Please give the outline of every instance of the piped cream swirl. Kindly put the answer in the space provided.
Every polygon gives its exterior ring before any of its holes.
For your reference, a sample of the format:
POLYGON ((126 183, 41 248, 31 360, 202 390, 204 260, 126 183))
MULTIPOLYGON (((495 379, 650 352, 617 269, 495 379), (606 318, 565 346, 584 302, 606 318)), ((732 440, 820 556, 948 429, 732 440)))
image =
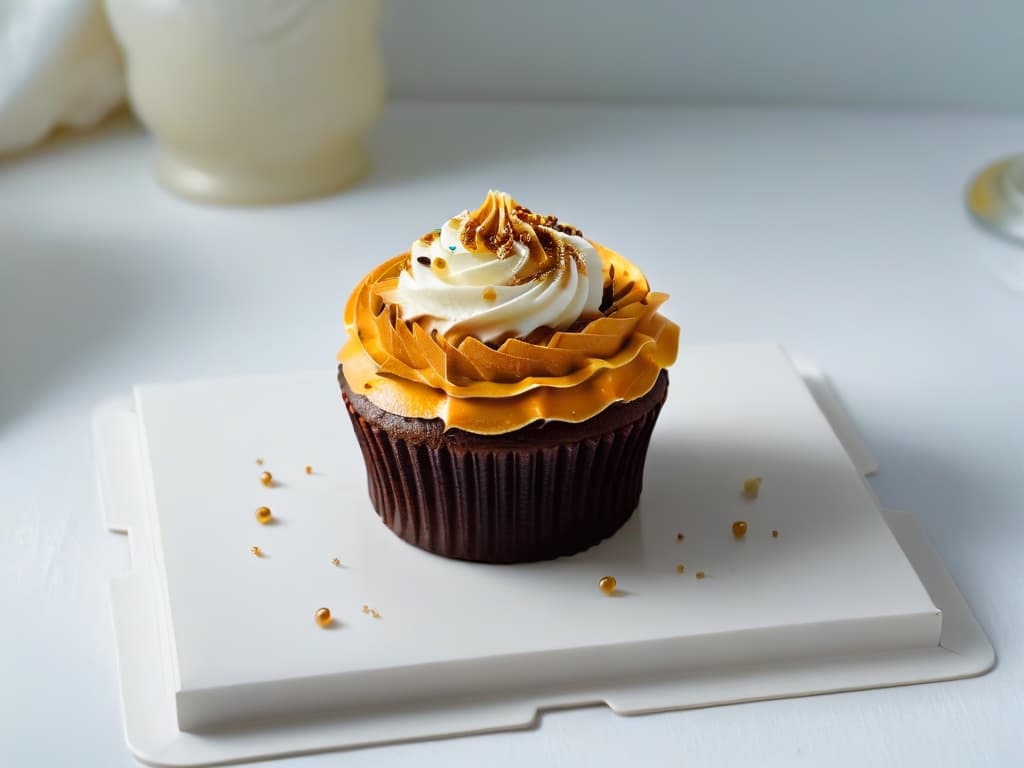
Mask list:
POLYGON ((603 290, 602 261, 595 247, 572 227, 559 223, 554 216, 540 216, 522 207, 505 193, 490 191, 483 205, 474 212, 464 211, 412 245, 408 267, 396 279, 380 285, 377 293, 384 302, 397 306, 404 321, 415 321, 428 332, 436 332, 454 342, 469 335, 487 344, 515 337, 523 338, 540 328, 565 331, 580 319, 591 319, 599 314, 603 290))

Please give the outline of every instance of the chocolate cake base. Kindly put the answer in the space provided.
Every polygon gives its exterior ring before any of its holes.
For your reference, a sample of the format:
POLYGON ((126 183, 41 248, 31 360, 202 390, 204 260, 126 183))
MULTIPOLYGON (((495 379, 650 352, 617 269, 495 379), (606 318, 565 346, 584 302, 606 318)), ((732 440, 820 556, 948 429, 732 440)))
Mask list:
POLYGON ((457 429, 445 430, 442 419, 413 419, 386 412, 349 388, 339 366, 339 384, 366 463, 370 498, 379 516, 389 528, 408 543, 442 556, 487 563, 514 563, 538 561, 578 553, 614 534, 629 518, 640 500, 645 460, 650 438, 668 389, 668 374, 663 370, 647 395, 627 403, 616 403, 583 423, 541 421, 502 435, 481 435, 457 429))

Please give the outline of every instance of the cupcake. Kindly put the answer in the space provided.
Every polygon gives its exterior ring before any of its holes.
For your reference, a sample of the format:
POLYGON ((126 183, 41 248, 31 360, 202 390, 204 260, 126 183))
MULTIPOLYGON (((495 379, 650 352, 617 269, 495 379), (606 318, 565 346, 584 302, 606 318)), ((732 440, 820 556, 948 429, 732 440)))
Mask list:
POLYGON ((642 272, 629 261, 552 216, 533 213, 502 192, 491 191, 478 209, 461 213, 413 243, 410 250, 375 267, 352 292, 344 314, 349 338, 339 354, 339 383, 366 465, 370 500, 384 523, 403 540, 436 554, 478 562, 511 563, 544 560, 580 552, 614 534, 638 507, 648 444, 668 389, 667 367, 675 361, 679 328, 657 311, 668 295, 650 291, 642 272))

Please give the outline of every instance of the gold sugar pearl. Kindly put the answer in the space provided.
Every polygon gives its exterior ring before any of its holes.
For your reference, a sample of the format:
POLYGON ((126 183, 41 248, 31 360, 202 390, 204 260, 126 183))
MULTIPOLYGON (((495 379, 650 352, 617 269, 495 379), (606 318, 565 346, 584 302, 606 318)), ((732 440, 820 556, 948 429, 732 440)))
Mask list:
POLYGON ((613 593, 617 586, 617 580, 612 576, 604 576, 599 581, 598 585, 600 590, 604 593, 609 595, 613 593))
POLYGON ((331 560, 332 565, 333 565, 337 567, 341 565, 341 562, 339 558, 336 557, 331 560))
POLYGON ((257 557, 261 557, 263 553, 259 546, 252 546, 250 550, 253 555, 257 557))
POLYGON ((745 480, 743 484, 743 496, 749 499, 754 499, 758 497, 760 487, 764 479, 760 477, 752 477, 745 480))
POLYGON ((323 606, 316 611, 315 618, 317 624, 322 627, 328 627, 333 621, 332 615, 330 609, 323 606))
POLYGON ((746 535, 748 528, 748 522, 740 520, 733 523, 732 528, 732 534, 737 539, 741 539, 746 535))
POLYGON ((779 536, 779 531, 774 529, 773 529, 771 533, 772 537, 774 538, 778 538, 779 536))
POLYGON ((263 458, 257 458, 256 460, 256 464, 260 466, 261 466, 265 463, 264 462, 263 458))
POLYGON ((682 575, 685 571, 685 566, 682 564, 677 564, 676 567, 676 572, 682 575))
POLYGON ((371 609, 370 613, 373 618, 378 619, 382 617, 376 609, 371 609))
POLYGON ((272 474, 268 471, 264 471, 260 477, 260 481, 264 487, 268 487, 272 486, 273 482, 273 478, 272 474))
POLYGON ((705 577, 705 572, 701 570, 701 571, 696 572, 695 577, 699 580, 703 580, 705 577))
POLYGON ((497 297, 496 290, 492 287, 487 287, 483 292, 482 297, 484 301, 491 302, 495 301, 497 297))
POLYGON ((309 475, 313 475, 313 470, 312 466, 308 465, 304 467, 305 474, 309 475))
POLYGON ((368 606, 364 604, 361 608, 362 613, 367 614, 371 611, 370 610, 368 606))
POLYGON ((272 513, 269 507, 263 506, 257 509, 256 514, 256 518, 259 523, 265 525, 271 521, 273 517, 272 513))

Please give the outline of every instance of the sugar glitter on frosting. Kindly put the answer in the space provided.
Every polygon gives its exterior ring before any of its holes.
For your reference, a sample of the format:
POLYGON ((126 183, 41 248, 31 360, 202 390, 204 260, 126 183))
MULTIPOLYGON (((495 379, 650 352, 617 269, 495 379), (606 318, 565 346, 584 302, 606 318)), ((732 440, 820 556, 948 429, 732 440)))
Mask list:
POLYGON ((442 418, 446 426, 486 435, 509 432, 541 419, 582 423, 617 401, 631 401, 649 393, 662 369, 674 363, 680 329, 657 311, 668 295, 651 292, 643 274, 621 255, 581 236, 577 230, 519 207, 506 194, 492 193, 477 212, 463 214, 417 241, 412 250, 378 266, 355 288, 346 307, 345 320, 350 339, 338 355, 347 384, 382 409, 408 418, 442 418), (501 292, 508 288, 523 288, 522 294, 551 300, 536 310, 515 295, 510 301, 501 292), (415 294, 420 309, 428 298, 442 302, 444 310, 410 316, 415 294), (429 297, 402 291, 403 274, 420 290, 431 284, 429 297), (505 323, 487 311, 505 306, 505 323), (457 299, 442 299, 442 288, 457 291, 457 299))
POLYGON ((522 207, 505 193, 490 191, 482 206, 474 212, 465 211, 450 220, 439 230, 428 234, 413 244, 408 268, 400 272, 395 281, 383 281, 377 291, 385 302, 399 306, 404 321, 416 321, 428 332, 437 331, 453 342, 470 335, 486 343, 527 335, 542 326, 564 331, 582 316, 596 316, 601 302, 603 286, 600 257, 593 245, 574 228, 560 223, 554 216, 540 216, 522 207))

